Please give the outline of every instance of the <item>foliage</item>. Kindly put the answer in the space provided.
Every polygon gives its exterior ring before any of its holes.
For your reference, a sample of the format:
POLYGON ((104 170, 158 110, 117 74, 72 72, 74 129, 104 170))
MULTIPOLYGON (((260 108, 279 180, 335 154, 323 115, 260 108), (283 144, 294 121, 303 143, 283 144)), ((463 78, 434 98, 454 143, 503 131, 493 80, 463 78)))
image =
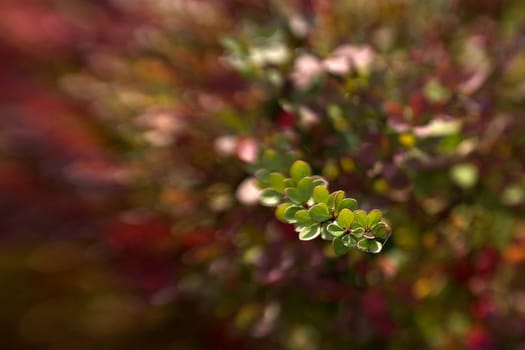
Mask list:
POLYGON ((524 348, 525 286, 522 276, 525 265, 524 101, 525 97, 524 1, 520 0, 336 1, 314 0, 134 1, 29 0, 0 2, 0 87, 0 225, 1 333, 4 349, 342 349, 515 349, 524 348), (337 258, 335 252, 346 251, 352 235, 343 233, 357 223, 379 220, 373 208, 379 208, 394 232, 380 254, 363 254, 358 247, 337 258), (324 234, 315 227, 323 221, 337 239, 298 242, 295 227, 307 222, 302 238, 324 234), (264 197, 278 206, 277 215, 258 205, 258 183, 271 186, 264 197), (290 167, 297 158, 305 161, 308 166, 290 167))
MULTIPOLYGON (((331 193, 327 190, 328 183, 324 178, 312 175, 310 164, 298 159, 291 165, 288 177, 270 168, 260 169, 256 174, 259 184, 263 190, 260 195, 260 200, 263 205, 270 206, 277 206, 275 214, 279 220, 294 225, 300 240, 306 241, 314 239, 320 236, 323 240, 328 240, 332 242, 335 254, 340 255, 347 253, 350 248, 356 248, 364 252, 379 253, 390 234, 390 228, 382 219, 382 213, 376 209, 367 213, 362 210, 357 210, 358 204, 354 198, 346 198, 344 191, 335 191, 331 193)), ((269 165, 276 156, 275 152, 266 152, 264 161, 269 165)))

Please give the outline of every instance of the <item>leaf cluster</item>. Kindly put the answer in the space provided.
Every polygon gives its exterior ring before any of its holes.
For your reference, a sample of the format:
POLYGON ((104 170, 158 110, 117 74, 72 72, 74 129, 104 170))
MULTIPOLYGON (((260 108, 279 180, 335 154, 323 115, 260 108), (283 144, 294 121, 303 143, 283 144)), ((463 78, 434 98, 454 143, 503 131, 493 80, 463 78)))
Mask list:
POLYGON ((358 209, 358 202, 353 198, 346 197, 345 192, 341 190, 329 192, 327 180, 320 176, 312 175, 311 167, 306 161, 296 160, 289 169, 289 177, 280 172, 263 169, 256 172, 259 186, 263 189, 260 196, 261 204, 271 207, 276 207, 275 214, 279 220, 286 223, 293 224, 300 240, 306 241, 321 237, 321 239, 331 241, 336 255, 343 255, 353 248, 370 253, 379 253, 391 234, 391 229, 382 219, 382 214, 380 210, 375 209, 369 212, 358 209))

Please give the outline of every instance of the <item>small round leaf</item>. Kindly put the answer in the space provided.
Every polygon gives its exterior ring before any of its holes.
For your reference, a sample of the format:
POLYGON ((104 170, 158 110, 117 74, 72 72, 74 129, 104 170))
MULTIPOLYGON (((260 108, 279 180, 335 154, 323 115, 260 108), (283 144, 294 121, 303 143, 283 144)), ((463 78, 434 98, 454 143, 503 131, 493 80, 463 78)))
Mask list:
POLYGON ((329 195, 329 191, 328 190, 325 186, 319 185, 315 187, 314 186, 313 194, 314 195, 312 195, 316 203, 326 203, 328 199, 329 195))
POLYGON ((364 233, 364 229, 362 227, 352 228, 351 234, 352 236, 358 239, 363 237, 364 233))
POLYGON ((289 187, 294 187, 296 186, 296 182, 292 179, 291 178, 287 178, 284 180, 284 184, 286 188, 289 187))
POLYGON ((335 237, 328 231, 327 226, 329 225, 322 225, 321 228, 321 237, 323 240, 327 240, 332 241, 335 237))
POLYGON ((278 192, 283 193, 284 193, 285 187, 284 180, 285 182, 286 177, 282 174, 278 172, 274 172, 269 175, 269 183, 272 188, 278 192))
POLYGON ((266 184, 269 183, 269 179, 270 171, 266 169, 260 169, 256 171, 254 175, 255 175, 256 179, 266 184))
POLYGON ((294 181, 298 182, 303 178, 311 175, 311 169, 309 165, 309 164, 301 160, 296 160, 292 165, 290 169, 290 173, 291 177, 294 181))
POLYGON ((346 254, 350 249, 351 248, 347 247, 341 238, 336 237, 332 242, 333 248, 336 255, 339 256, 346 254))
POLYGON ((334 210, 338 207, 343 200, 345 196, 345 195, 344 191, 336 191, 332 193, 331 193, 328 198, 327 201, 327 205, 334 210))
POLYGON ((264 151, 262 158, 262 164, 263 162, 265 168, 273 170, 279 169, 279 168, 281 164, 281 159, 279 155, 275 150, 271 149, 268 149, 264 151))
POLYGON ((302 205, 304 201, 303 200, 301 195, 298 189, 296 188, 286 188, 285 193, 287 194, 286 195, 291 202, 298 205, 302 205))
POLYGON ((357 242, 357 241, 353 236, 349 235, 345 235, 341 237, 341 238, 343 242, 347 247, 352 248, 356 246, 357 242))
POLYGON ((370 211, 367 216, 367 227, 372 227, 378 223, 381 219, 382 218, 382 214, 380 210, 376 209, 375 209, 371 211, 370 211))
POLYGON ((368 221, 366 212, 362 210, 357 210, 355 211, 354 212, 355 217, 354 222, 354 227, 363 227, 363 228, 367 226, 368 221))
POLYGON ((315 186, 322 186, 327 187, 328 185, 328 181, 322 177, 320 176, 312 176, 313 181, 315 186))
POLYGON ((372 231, 375 237, 385 241, 389 238, 391 234, 391 230, 389 226, 385 223, 383 222, 378 222, 380 223, 376 224, 372 231))
POLYGON ((344 208, 346 209, 341 210, 337 218, 337 222, 342 228, 346 229, 350 228, 351 225, 354 220, 354 215, 352 211, 348 209, 344 208))
POLYGON ((357 246, 359 249, 365 252, 374 253, 378 253, 380 252, 382 248, 382 244, 380 242, 373 240, 365 239, 361 239, 363 240, 358 241, 357 246))
POLYGON ((318 224, 314 224, 314 225, 304 227, 299 233, 299 239, 304 241, 309 240, 315 239, 317 237, 321 234, 321 230, 319 225, 318 224))
POLYGON ((275 206, 279 204, 281 202, 282 198, 282 194, 272 189, 268 188, 262 191, 260 195, 260 201, 262 205, 267 206, 275 206))
POLYGON ((275 213, 276 218, 281 221, 286 223, 290 223, 286 218, 285 214, 287 209, 288 209, 293 205, 289 203, 282 203, 276 208, 275 213))
POLYGON ((311 177, 305 177, 299 181, 297 187, 298 190, 302 200, 302 202, 305 202, 309 200, 313 193, 314 186, 313 181, 311 177))
POLYGON ((341 227, 341 226, 334 222, 334 223, 329 224, 327 227, 327 231, 332 235, 336 237, 340 237, 341 236, 345 233, 345 229, 341 227))
POLYGON ((295 215, 298 212, 296 211, 302 210, 302 207, 294 205, 290 205, 284 212, 283 215, 286 222, 290 223, 294 223, 296 222, 295 215))
POLYGON ((331 216, 327 206, 325 203, 320 203, 311 207, 308 211, 309 214, 314 221, 321 222, 325 221, 331 218, 331 216))
POLYGON ((358 206, 358 204, 356 200, 352 198, 346 198, 342 200, 337 207, 336 212, 338 212, 345 208, 352 210, 352 211, 357 210, 358 206))
POLYGON ((303 209, 298 211, 297 211, 295 215, 296 224, 305 226, 314 224, 315 223, 309 214, 307 210, 303 209))

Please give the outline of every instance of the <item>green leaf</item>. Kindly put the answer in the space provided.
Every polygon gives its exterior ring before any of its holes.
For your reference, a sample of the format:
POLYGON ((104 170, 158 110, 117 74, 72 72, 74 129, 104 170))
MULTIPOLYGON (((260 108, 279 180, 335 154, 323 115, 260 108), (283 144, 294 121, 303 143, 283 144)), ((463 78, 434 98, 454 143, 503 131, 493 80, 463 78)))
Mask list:
POLYGON ((334 223, 329 224, 327 227, 327 231, 333 236, 338 237, 342 236, 345 232, 345 229, 341 227, 341 226, 334 222, 334 223))
POLYGON ((380 242, 373 240, 363 239, 359 241, 358 240, 357 247, 361 250, 370 253, 378 253, 380 252, 382 248, 382 244, 380 242))
POLYGON ((260 201, 262 205, 269 206, 275 206, 279 204, 283 198, 281 194, 273 189, 267 188, 262 191, 260 195, 260 201))
POLYGON ((257 179, 263 183, 267 184, 269 183, 269 179, 270 171, 266 169, 260 169, 256 171, 254 175, 255 175, 256 179, 257 179))
POLYGON ((345 208, 352 210, 352 211, 357 210, 358 206, 358 202, 355 199, 351 198, 344 198, 339 204, 337 208, 336 212, 338 212, 345 208))
POLYGON ((366 227, 368 222, 368 219, 367 214, 365 211, 361 210, 357 210, 353 212, 355 216, 354 223, 353 227, 366 227))
POLYGON ((296 160, 292 165, 290 169, 290 175, 293 180, 297 182, 298 182, 305 177, 310 176, 311 174, 311 169, 308 163, 305 162, 301 160, 296 160))
POLYGON ((329 195, 329 191, 328 190, 325 186, 319 185, 315 187, 314 186, 313 194, 314 195, 312 195, 316 203, 326 203, 328 199, 329 195))
POLYGON ((375 210, 370 211, 367 216, 367 225, 368 227, 372 227, 378 223, 381 219, 382 218, 382 214, 380 210, 374 209, 375 210))
POLYGON ((314 224, 315 223, 309 214, 307 210, 303 209, 298 211, 297 211, 295 215, 296 224, 305 226, 314 224))
POLYGON ((292 179, 290 178, 286 178, 284 181, 285 188, 291 187, 295 187, 296 186, 296 182, 292 179))
POLYGON ((329 226, 325 224, 321 226, 321 237, 323 240, 327 240, 332 241, 335 237, 328 231, 327 226, 329 226))
POLYGON ((369 239, 374 239, 376 238, 372 231, 365 231, 363 235, 364 238, 369 239))
POLYGON ((328 208, 326 204, 324 203, 320 203, 311 207, 308 211, 309 214, 314 221, 321 222, 325 221, 331 218, 331 216, 328 208))
POLYGON ((312 226, 310 225, 303 225, 295 224, 294 229, 294 231, 298 233, 303 229, 308 226, 312 226))
POLYGON ((318 224, 314 224, 314 225, 304 227, 299 233, 299 239, 304 241, 309 240, 315 239, 317 237, 321 234, 321 230, 319 225, 318 224))
POLYGON ((351 234, 352 236, 358 239, 363 237, 364 233, 364 229, 362 227, 352 228, 351 234))
POLYGON ((299 181, 297 187, 303 202, 306 202, 312 196, 314 187, 313 181, 311 177, 305 177, 299 181))
POLYGON ((294 223, 296 222, 295 215, 297 212, 298 211, 303 209, 302 207, 294 205, 291 205, 285 210, 283 215, 285 220, 289 223, 294 223))
POLYGON ((341 238, 343 242, 348 248, 352 248, 356 246, 357 242, 355 238, 353 236, 349 235, 345 235, 341 237, 341 238))
POLYGON ((320 176, 312 176, 313 181, 315 186, 322 186, 327 187, 328 185, 328 181, 322 177, 320 176))
POLYGON ((302 198, 301 194, 297 188, 286 188, 285 193, 289 200, 295 204, 300 205, 302 205, 304 202, 302 198))
POLYGON ((372 231, 375 237, 385 241, 389 238, 391 234, 391 230, 389 226, 385 223, 383 222, 379 222, 373 229, 372 231))
POLYGON ((341 211, 337 218, 337 222, 342 228, 346 229, 350 228, 351 225, 354 220, 354 215, 352 211, 346 208, 342 210, 341 211))
POLYGON ((331 193, 328 198, 327 201, 327 205, 335 211, 336 209, 341 203, 344 199, 345 195, 344 191, 336 191, 332 193, 331 193))
POLYGON ((281 160, 278 153, 275 150, 271 149, 266 149, 262 157, 262 162, 267 169, 272 170, 278 170, 281 164, 281 160))
POLYGON ((347 247, 342 239, 338 237, 337 237, 332 241, 333 249, 334 251, 337 256, 340 256, 346 254, 350 249, 351 248, 347 247))
POLYGON ((288 209, 293 205, 289 203, 282 203, 276 208, 275 213, 276 218, 281 221, 286 223, 290 223, 286 218, 285 214, 287 209, 288 209))
POLYGON ((286 187, 284 182, 287 178, 282 174, 278 172, 274 172, 269 175, 269 183, 271 187, 275 190, 280 193, 284 193, 285 187, 286 187))

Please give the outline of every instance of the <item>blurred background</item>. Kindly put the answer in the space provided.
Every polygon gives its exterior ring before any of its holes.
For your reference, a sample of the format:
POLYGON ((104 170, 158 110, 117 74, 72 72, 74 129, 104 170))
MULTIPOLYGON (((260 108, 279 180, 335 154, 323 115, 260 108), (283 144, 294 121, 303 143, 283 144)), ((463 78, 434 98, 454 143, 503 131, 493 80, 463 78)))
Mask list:
POLYGON ((302 349, 525 349, 525 2, 521 0, 340 0, 245 1, 235 0, 0 0, 0 334, 3 349, 302 349), (258 206, 252 171, 257 169, 259 152, 268 146, 279 150, 278 155, 299 157, 311 163, 315 172, 328 178, 332 190, 343 189, 366 209, 380 208, 394 232, 381 254, 352 253, 336 259, 324 241, 299 242, 292 226, 277 222, 271 209, 258 206))

